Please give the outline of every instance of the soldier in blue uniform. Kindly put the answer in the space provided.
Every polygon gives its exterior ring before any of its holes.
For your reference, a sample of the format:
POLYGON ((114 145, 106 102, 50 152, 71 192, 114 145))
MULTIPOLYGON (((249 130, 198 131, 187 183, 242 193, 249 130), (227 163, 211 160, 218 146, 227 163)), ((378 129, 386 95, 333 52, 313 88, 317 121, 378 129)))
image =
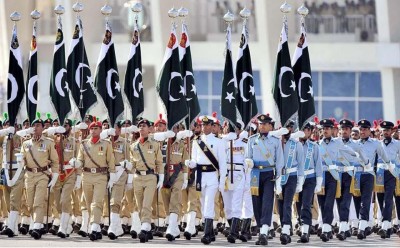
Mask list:
POLYGON ((363 119, 358 122, 358 126, 360 127, 360 140, 358 141, 361 149, 367 157, 367 161, 362 166, 356 165, 354 169, 356 173, 355 178, 355 189, 359 191, 361 195, 360 197, 353 197, 356 209, 359 209, 359 226, 357 236, 358 239, 365 239, 370 233, 370 231, 365 231, 368 225, 371 201, 373 191, 374 187, 374 167, 372 163, 375 163, 376 157, 378 155, 384 163, 389 164, 390 160, 381 143, 374 139, 370 138, 371 132, 371 123, 367 120, 363 119))
POLYGON ((274 183, 276 187, 276 193, 280 194, 282 190, 280 182, 281 180, 281 173, 284 163, 283 152, 281 142, 279 139, 268 133, 274 129, 274 122, 270 116, 263 114, 257 117, 259 124, 259 133, 250 137, 247 145, 245 162, 249 168, 253 168, 251 176, 251 188, 254 213, 257 224, 260 228, 260 234, 256 245, 268 245, 268 233, 270 228, 273 209, 274 197, 274 183))
POLYGON ((301 192, 304 181, 304 165, 303 160, 304 154, 302 144, 297 140, 292 137, 295 121, 289 121, 286 127, 289 131, 288 133, 282 136, 282 143, 284 155, 284 166, 281 177, 282 192, 281 199, 278 200, 278 204, 280 219, 282 230, 280 238, 281 244, 285 245, 291 242, 290 233, 292 222, 291 218, 292 216, 292 205, 294 194, 301 192))
POLYGON ((308 243, 310 234, 310 227, 312 224, 312 216, 311 207, 313 204, 314 193, 318 193, 321 189, 322 183, 322 162, 318 144, 310 139, 312 132, 312 127, 310 123, 308 123, 303 127, 304 137, 300 139, 300 141, 303 147, 304 157, 304 175, 305 179, 302 192, 299 193, 299 201, 301 205, 300 217, 301 219, 301 236, 297 243, 308 243))
POLYGON ((396 181, 396 177, 399 176, 397 172, 395 163, 400 155, 400 142, 392 139, 392 130, 394 127, 394 123, 388 121, 384 121, 380 123, 380 127, 383 132, 383 136, 384 140, 380 141, 383 145, 383 148, 390 159, 390 163, 388 164, 383 163, 382 158, 378 156, 377 171, 377 184, 379 183, 384 186, 384 193, 377 193, 377 197, 382 214, 382 224, 381 228, 378 232, 382 239, 390 238, 391 232, 391 225, 393 205, 393 196, 395 191, 396 181))

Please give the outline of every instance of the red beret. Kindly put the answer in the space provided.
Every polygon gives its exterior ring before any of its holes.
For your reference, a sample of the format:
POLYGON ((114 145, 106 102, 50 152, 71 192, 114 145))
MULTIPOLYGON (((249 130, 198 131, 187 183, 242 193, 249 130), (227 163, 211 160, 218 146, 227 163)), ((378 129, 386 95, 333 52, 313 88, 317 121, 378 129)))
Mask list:
POLYGON ((167 124, 166 120, 162 119, 162 114, 159 114, 159 119, 156 120, 154 124, 154 126, 156 126, 161 123, 162 124, 166 125, 167 124))
POLYGON ((89 125, 89 129, 96 127, 102 128, 102 123, 99 121, 94 121, 89 125))

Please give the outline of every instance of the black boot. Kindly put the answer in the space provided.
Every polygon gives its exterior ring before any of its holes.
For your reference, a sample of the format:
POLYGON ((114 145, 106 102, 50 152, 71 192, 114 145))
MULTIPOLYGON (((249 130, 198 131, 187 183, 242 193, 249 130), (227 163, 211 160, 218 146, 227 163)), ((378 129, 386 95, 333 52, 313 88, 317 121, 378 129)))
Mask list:
POLYGON ((362 240, 366 238, 365 231, 363 230, 358 230, 357 237, 358 239, 362 240))
POLYGON ((97 232, 96 231, 92 231, 89 235, 89 239, 92 241, 93 241, 97 240, 97 232))
POLYGON ((78 235, 79 235, 83 237, 87 237, 88 235, 88 233, 82 230, 80 230, 78 231, 78 235))
POLYGON ((131 229, 130 234, 132 238, 132 239, 136 239, 137 237, 138 236, 136 231, 132 230, 131 229))
POLYGON ((229 219, 227 220, 229 224, 229 227, 225 227, 225 228, 222 233, 224 233, 222 234, 226 237, 228 237, 228 236, 230 232, 230 230, 232 226, 232 219, 229 219))
POLYGON ((164 237, 164 232, 165 234, 166 228, 164 227, 156 227, 155 231, 153 233, 154 236, 159 237, 164 237))
POLYGON ((108 234, 108 230, 109 226, 104 225, 101 229, 101 231, 102 235, 103 235, 107 236, 108 234))
POLYGON ((25 224, 24 224, 22 225, 21 225, 18 231, 23 235, 26 235, 28 233, 29 229, 29 225, 25 224))
POLYGON ((16 234, 9 228, 8 227, 5 231, 6 235, 11 238, 12 237, 16 236, 16 234))
POLYGON ((239 238, 242 242, 246 242, 250 240, 251 240, 252 236, 251 231, 250 233, 251 227, 251 218, 246 218, 248 219, 244 219, 242 222, 241 235, 240 233, 239 238))
POLYGON ((42 235, 42 231, 41 233, 40 229, 34 229, 32 232, 31 236, 36 240, 40 239, 42 235))
POLYGON ((347 237, 346 233, 342 231, 340 232, 335 236, 339 239, 339 240, 344 241, 347 237))
POLYGON ((327 242, 331 239, 332 233, 331 231, 327 232, 323 232, 320 236, 320 238, 323 242, 327 242))
POLYGON ((291 239, 290 235, 286 234, 281 234, 280 239, 282 245, 285 245, 291 243, 291 239))
POLYGON ((368 236, 372 234, 372 228, 368 226, 368 227, 365 228, 365 236, 368 236))
POLYGON ((227 237, 228 242, 231 243, 235 243, 236 239, 238 239, 239 235, 238 229, 239 227, 239 223, 240 219, 236 218, 234 218, 231 220, 230 227, 230 232, 228 236, 227 237))
POLYGON ((73 226, 73 232, 78 234, 82 225, 78 223, 74 223, 73 226))
POLYGON ((268 236, 265 234, 260 234, 258 239, 255 243, 255 245, 260 245, 264 246, 268 245, 268 236))
POLYGON ((59 228, 59 226, 54 225, 49 229, 49 233, 51 233, 53 235, 57 235, 59 228))
POLYGON ((383 229, 381 229, 376 233, 383 239, 385 239, 391 236, 388 235, 388 231, 383 229))
POLYGON ((147 233, 149 232, 142 230, 141 231, 138 236, 141 244, 142 243, 148 242, 148 237, 147 233))
POLYGON ((201 239, 201 242, 206 245, 210 244, 212 242, 213 228, 213 219, 205 219, 204 231, 204 235, 201 239))
POLYGON ((308 243, 309 241, 309 236, 311 236, 307 233, 302 233, 299 240, 298 239, 298 243, 308 243))

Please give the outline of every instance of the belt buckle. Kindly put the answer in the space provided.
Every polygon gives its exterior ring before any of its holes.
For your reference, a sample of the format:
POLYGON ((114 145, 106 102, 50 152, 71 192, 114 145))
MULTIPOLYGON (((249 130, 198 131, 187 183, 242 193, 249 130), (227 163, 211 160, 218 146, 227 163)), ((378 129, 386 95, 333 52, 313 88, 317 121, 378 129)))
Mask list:
POLYGON ((146 171, 140 171, 140 175, 144 176, 145 174, 146 176, 146 171))
POLYGON ((258 169, 262 170, 263 168, 263 166, 258 166, 258 169))
POLYGON ((286 175, 287 174, 287 170, 284 166, 284 168, 282 168, 282 175, 286 175))
POLYGON ((34 173, 38 173, 38 168, 32 168, 32 172, 34 173))
POLYGON ((207 166, 202 166, 202 170, 205 171, 207 170, 207 166))
POLYGON ((92 173, 96 173, 97 172, 96 168, 90 168, 90 172, 92 173))

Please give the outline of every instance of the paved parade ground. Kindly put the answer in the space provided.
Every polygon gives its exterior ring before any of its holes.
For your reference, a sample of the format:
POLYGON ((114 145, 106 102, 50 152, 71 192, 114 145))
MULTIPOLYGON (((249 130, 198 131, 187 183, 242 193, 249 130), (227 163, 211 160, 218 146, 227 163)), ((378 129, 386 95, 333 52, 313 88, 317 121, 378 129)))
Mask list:
MULTIPOLYGON (((52 235, 44 235, 42 239, 38 240, 34 240, 28 236, 20 236, 13 238, 8 238, 4 236, 0 236, 0 247, 133 247, 182 247, 186 246, 197 247, 208 247, 200 243, 200 236, 193 238, 190 242, 184 239, 180 239, 173 242, 169 242, 164 238, 159 238, 155 237, 154 240, 144 244, 139 243, 139 239, 133 240, 129 236, 119 237, 116 241, 112 241, 106 237, 99 241, 92 242, 87 238, 83 238, 79 236, 73 235, 72 238, 62 239, 52 235)), ((287 245, 287 247, 342 247, 400 247, 400 239, 398 236, 394 236, 390 239, 383 240, 378 235, 371 235, 365 240, 361 241, 354 237, 350 238, 345 241, 341 241, 334 239, 326 243, 322 242, 316 235, 312 235, 309 244, 296 244, 297 236, 292 236, 292 243, 287 245)), ((261 247, 255 245, 255 236, 252 241, 247 243, 238 242, 235 244, 229 244, 221 234, 217 236, 217 241, 208 246, 213 247, 261 247)), ((280 244, 279 238, 274 238, 273 240, 269 240, 268 247, 286 247, 280 244)))

